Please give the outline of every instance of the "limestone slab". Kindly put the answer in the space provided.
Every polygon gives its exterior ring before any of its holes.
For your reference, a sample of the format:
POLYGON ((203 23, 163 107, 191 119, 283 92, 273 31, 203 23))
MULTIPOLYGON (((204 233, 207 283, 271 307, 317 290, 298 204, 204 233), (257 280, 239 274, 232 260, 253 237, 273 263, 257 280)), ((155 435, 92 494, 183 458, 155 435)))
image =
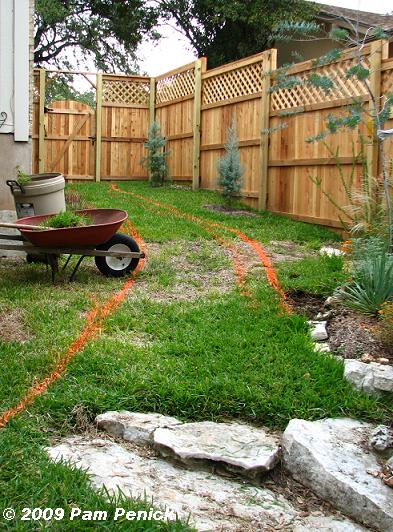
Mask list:
POLYGON ((380 364, 373 362, 367 364, 355 359, 346 359, 344 362, 344 378, 350 382, 355 388, 369 394, 378 394, 382 392, 393 392, 393 366, 380 364))
POLYGON ((305 532, 309 531, 328 532, 366 532, 367 529, 346 519, 336 517, 318 516, 310 516, 305 518, 303 522, 295 525, 292 532, 305 532))
POLYGON ((325 246, 319 249, 320 256, 321 255, 326 255, 330 257, 337 256, 342 256, 345 254, 341 250, 336 248, 325 246))
POLYGON ((130 442, 138 444, 144 444, 151 443, 153 433, 157 428, 164 427, 173 427, 182 423, 175 418, 155 413, 140 413, 125 411, 110 411, 105 413, 101 414, 96 417, 96 423, 98 427, 114 437, 118 437, 130 442))
POLYGON ((375 455, 368 450, 367 444, 374 426, 351 419, 329 419, 312 422, 294 418, 287 426, 282 438, 284 465, 297 480, 308 487, 322 498, 329 501, 346 515, 358 520, 364 524, 385 532, 393 532, 393 498, 391 490, 370 472, 380 472, 381 467, 375 455))
POLYGON ((307 323, 309 323, 311 331, 311 338, 316 342, 320 342, 328 339, 328 334, 326 329, 327 323, 326 321, 310 321, 307 323))
POLYGON ((93 486, 97 489, 104 487, 112 494, 121 490, 126 496, 152 500, 155 507, 167 507, 182 519, 190 518, 190 524, 200 530, 226 530, 230 531, 284 529, 279 527, 290 527, 299 518, 299 514, 285 498, 267 489, 251 486, 202 471, 192 471, 181 468, 159 458, 147 458, 125 449, 113 442, 98 438, 91 440, 81 437, 72 437, 47 450, 51 459, 55 461, 63 460, 88 471, 93 486))
POLYGON ((204 462, 208 465, 217 465, 221 468, 253 478, 272 469, 279 462, 281 454, 278 437, 261 428, 257 428, 242 424, 234 423, 216 423, 207 421, 205 422, 187 423, 176 427, 157 429, 153 436, 154 445, 163 456, 171 456, 187 464, 194 464, 198 462, 204 462))
POLYGON ((372 431, 369 442, 370 448, 375 451, 380 453, 392 455, 393 453, 393 429, 385 425, 379 425, 372 431))

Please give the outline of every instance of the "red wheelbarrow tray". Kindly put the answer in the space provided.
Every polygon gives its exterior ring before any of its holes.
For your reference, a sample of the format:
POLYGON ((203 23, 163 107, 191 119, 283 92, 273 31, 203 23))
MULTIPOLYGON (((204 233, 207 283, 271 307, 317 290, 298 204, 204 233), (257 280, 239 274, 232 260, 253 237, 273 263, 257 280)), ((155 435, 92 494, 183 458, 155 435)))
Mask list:
MULTIPOLYGON (((76 248, 86 247, 93 248, 106 242, 114 235, 128 216, 126 211, 115 209, 86 209, 77 211, 76 214, 87 215, 92 219, 93 223, 87 226, 40 230, 19 229, 22 235, 34 245, 38 247, 49 248, 76 248)), ((16 224, 23 224, 38 225, 43 221, 56 214, 48 214, 25 217, 17 220, 16 224)))

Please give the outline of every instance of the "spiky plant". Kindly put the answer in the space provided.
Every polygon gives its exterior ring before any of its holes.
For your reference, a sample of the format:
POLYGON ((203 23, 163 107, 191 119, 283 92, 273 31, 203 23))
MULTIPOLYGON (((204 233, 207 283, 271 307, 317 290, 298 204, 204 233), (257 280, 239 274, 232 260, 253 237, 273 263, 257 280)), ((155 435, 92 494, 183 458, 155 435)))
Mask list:
POLYGON ((242 184, 242 177, 244 173, 244 168, 240 162, 240 157, 235 118, 233 117, 231 125, 227 130, 225 148, 225 155, 219 158, 217 168, 218 166, 218 184, 222 189, 222 194, 227 205, 231 205, 235 196, 240 192, 242 184))
POLYGON ((168 178, 167 159, 169 152, 164 150, 168 141, 161 135, 160 126, 156 121, 153 121, 149 128, 148 139, 144 144, 144 147, 148 150, 148 155, 141 160, 142 165, 149 170, 149 180, 151 186, 163 186, 164 180, 168 178))

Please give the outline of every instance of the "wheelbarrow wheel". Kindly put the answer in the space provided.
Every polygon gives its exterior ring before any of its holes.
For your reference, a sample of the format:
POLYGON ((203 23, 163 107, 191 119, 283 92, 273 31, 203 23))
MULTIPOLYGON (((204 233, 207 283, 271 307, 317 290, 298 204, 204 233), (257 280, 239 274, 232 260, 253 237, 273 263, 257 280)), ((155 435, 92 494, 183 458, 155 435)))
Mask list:
MULTIPOLYGON (((102 274, 109 277, 119 277, 123 276, 136 268, 139 262, 139 258, 100 256, 95 256, 95 262, 97 267, 102 274)), ((121 233, 117 233, 108 241, 101 245, 97 246, 97 250, 122 252, 140 252, 139 247, 135 240, 127 235, 121 233)))

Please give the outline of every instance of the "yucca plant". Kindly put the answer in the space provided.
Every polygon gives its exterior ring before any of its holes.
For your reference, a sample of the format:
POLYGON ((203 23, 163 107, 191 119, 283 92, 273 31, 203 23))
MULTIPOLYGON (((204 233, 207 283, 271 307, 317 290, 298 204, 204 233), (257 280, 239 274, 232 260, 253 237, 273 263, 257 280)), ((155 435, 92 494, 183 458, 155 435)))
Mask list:
POLYGON ((384 303, 390 301, 393 297, 393 255, 388 252, 387 245, 384 241, 377 239, 369 239, 361 243, 357 242, 353 259, 352 272, 352 277, 348 282, 336 290, 335 296, 343 306, 365 314, 377 315, 384 303))

